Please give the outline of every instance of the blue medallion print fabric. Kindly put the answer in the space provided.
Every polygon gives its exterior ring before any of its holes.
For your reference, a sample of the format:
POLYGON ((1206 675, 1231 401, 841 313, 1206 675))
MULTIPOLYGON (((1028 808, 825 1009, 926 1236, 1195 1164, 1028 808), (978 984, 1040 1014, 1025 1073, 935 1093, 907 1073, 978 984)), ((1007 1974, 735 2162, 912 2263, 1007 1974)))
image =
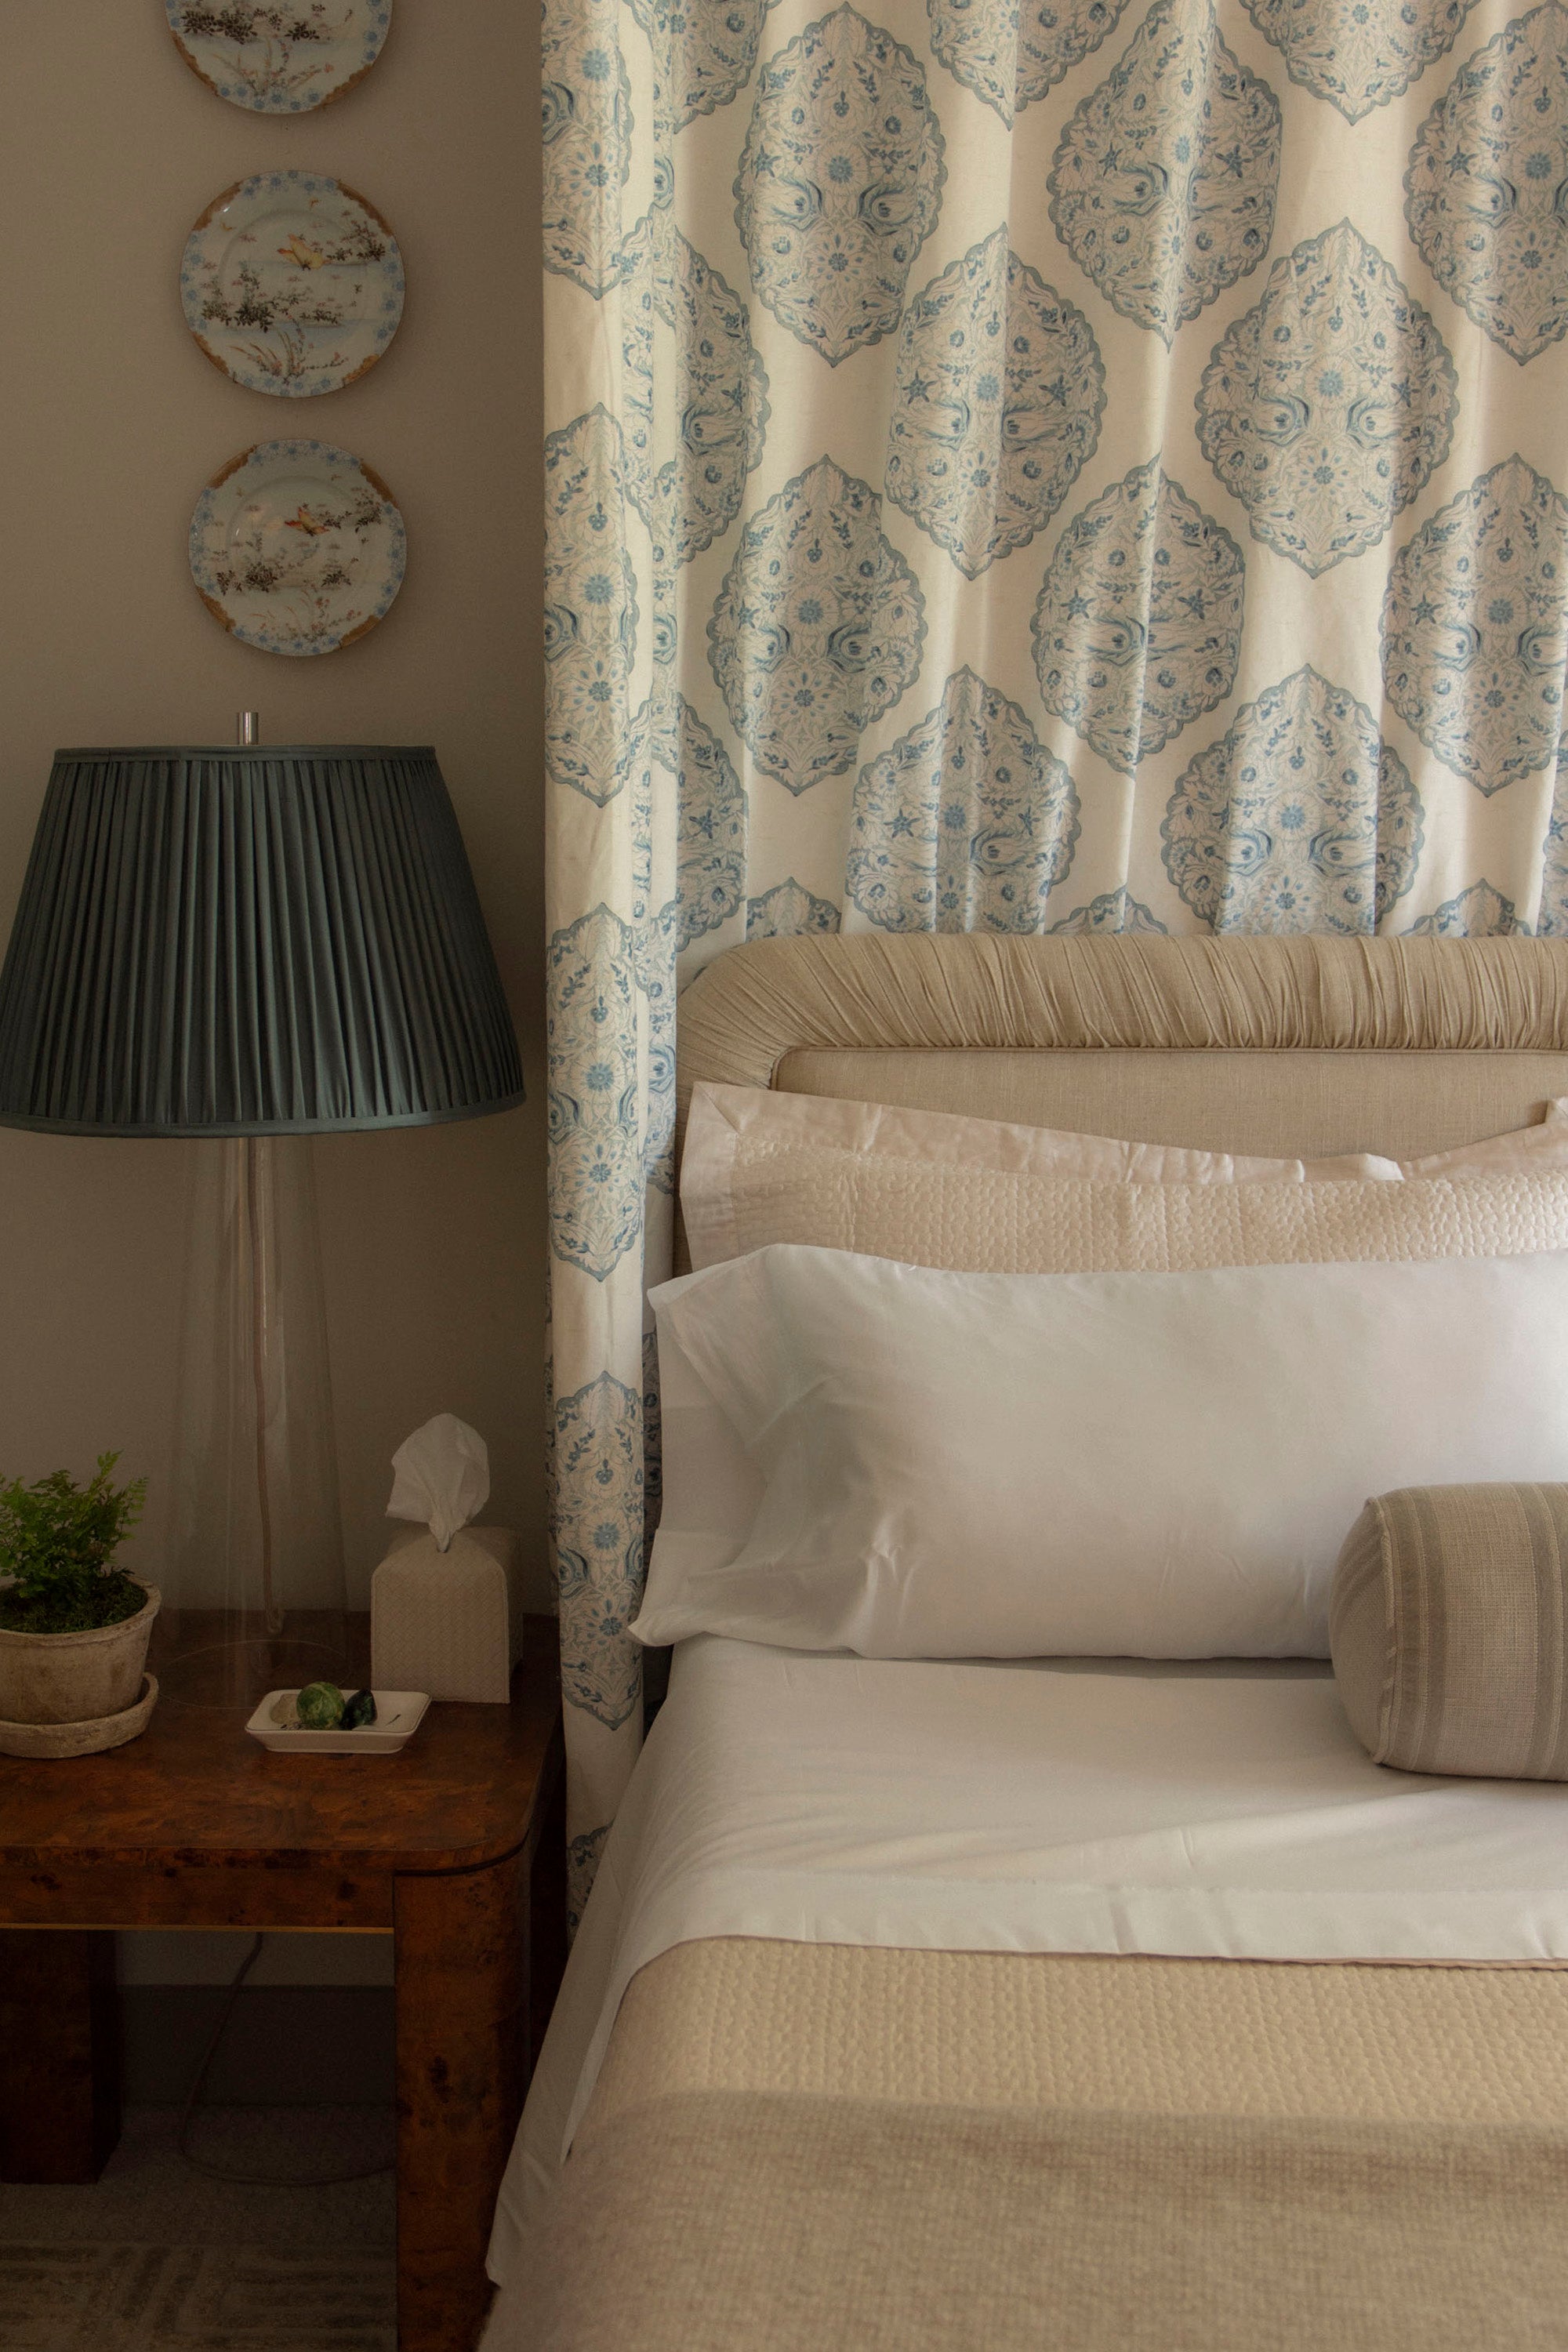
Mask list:
POLYGON ((1239 658, 1244 600, 1244 561, 1235 540, 1165 475, 1157 459, 1135 469, 1081 512, 1062 533, 1048 568, 1034 619, 1036 665, 1045 707, 1066 719, 1113 767, 1132 775, 1141 761, 1229 694, 1239 658))
POLYGON ((760 768, 796 795, 853 764, 865 729, 896 703, 919 672, 924 634, 923 600, 910 567, 882 534, 878 495, 826 457, 791 482, 746 525, 709 625, 711 668, 731 721, 760 768))
POLYGON ((1514 903, 1483 878, 1408 927, 1410 935, 1457 938, 1483 938, 1528 934, 1531 926, 1519 920, 1514 903))
POLYGON ((847 5, 816 22, 764 67, 735 184, 736 220, 758 297, 791 331, 835 364, 896 327, 912 261, 936 223, 944 177, 942 134, 928 99, 924 70, 910 49, 847 5))
POLYGON ((1449 453, 1458 405, 1458 377, 1431 316, 1409 294, 1383 257, 1346 219, 1274 264, 1261 301, 1233 325, 1215 350, 1198 392, 1198 439, 1219 480, 1247 509, 1253 534, 1315 576, 1376 543, 1449 453))
POLYGON ((1128 0, 927 0, 932 50, 957 79, 995 111, 1010 129, 1018 111, 1045 95, 1104 41, 1116 24, 1128 0))
POLYGON ((1272 91, 1242 66, 1222 38, 1213 8, 1192 0, 1156 0, 1125 53, 1099 89, 1082 101, 1061 137, 1049 176, 1050 218, 1068 252, 1117 310, 1172 343, 1181 325, 1262 261, 1270 243, 1280 162, 1281 113, 1272 91))
POLYGON ((1402 95, 1436 59, 1449 52, 1475 0, 1243 0, 1258 29, 1280 52, 1291 79, 1331 104, 1352 124, 1402 95))
POLYGON ((1085 932, 1120 934, 1123 932, 1151 936, 1165 936, 1167 927, 1157 919, 1147 907, 1136 900, 1123 885, 1115 890, 1103 893, 1047 927, 1051 935, 1072 935, 1085 932))
POLYGON ((837 932, 841 928, 841 910, 837 905, 809 891, 792 876, 770 890, 747 900, 745 940, 803 936, 837 932))
POLYGON ((546 562, 544 650, 548 685, 546 757, 551 777, 602 803, 623 788, 623 757, 630 730, 629 688, 637 620, 636 579, 626 541, 627 480, 620 427, 600 407, 546 441, 545 462, 548 541, 546 562))
POLYGON ((676 1117, 676 946, 678 906, 663 906, 641 935, 636 966, 637 982, 645 1002, 647 1047, 644 1116, 643 1177, 650 1194, 673 1194, 676 1117))
POLYGON ((1405 176, 1406 215, 1413 241, 1435 278, 1491 340, 1522 366, 1563 338, 1568 324, 1568 8, 1551 1, 1509 26, 1463 66, 1420 130, 1405 176))
POLYGON ((1161 833, 1171 882, 1199 920, 1219 932, 1371 932, 1411 884, 1423 842, 1422 810, 1409 774, 1394 751, 1380 738, 1371 713, 1357 698, 1306 666, 1241 709, 1224 736, 1191 761, 1177 782, 1161 833))
POLYGON ((724 746, 682 697, 679 756, 679 913, 678 947, 683 950, 700 936, 718 928, 737 911, 744 896, 747 835, 747 800, 724 746))
POLYGON ((1553 937, 1568 936, 1568 749, 1560 756, 1547 833, 1542 847, 1542 875, 1539 910, 1535 929, 1540 935, 1553 937))
POLYGON ((637 1612, 642 1586, 644 1514, 643 1413, 640 1397, 605 1373, 554 1407, 554 1446, 556 1471, 555 1539, 563 1622, 563 1696, 612 1730, 626 1721, 640 1695, 640 1678, 626 1630, 637 1612))
POLYGON ((673 98, 677 129, 683 128, 697 117, 729 104, 748 81, 755 67, 761 35, 771 0, 723 0, 723 5, 666 7, 660 0, 629 0, 633 15, 651 40, 664 26, 673 37, 673 98))
POLYGON ((714 957, 774 940, 966 929, 1053 938, 1306 930, 1479 940, 1568 928, 1568 5, 1562 0, 544 0, 545 688, 552 1445, 575 1916, 641 1739, 640 1654, 628 1631, 659 1506, 658 1363, 645 1288, 673 1265, 677 1056, 686 987, 714 957))
POLYGON ((968 578, 1031 540, 1056 511, 1097 445, 1105 400, 1103 366, 1086 318, 1008 249, 1005 225, 955 262, 910 302, 900 336, 896 394, 884 476, 886 493, 945 549, 968 578))
POLYGON ((1517 455, 1495 467, 1433 517, 1400 551, 1392 568, 1384 608, 1384 668, 1388 701, 1438 757, 1486 795, 1558 761, 1563 738, 1565 664, 1568 659, 1568 499, 1517 455))
POLYGON ((673 507, 673 558, 681 563, 709 547, 740 514, 747 476, 760 462, 769 417, 765 373, 750 335, 748 308, 683 236, 677 236, 670 319, 679 359, 677 394, 680 422, 680 446, 662 486, 673 507))
POLYGON ((587 293, 598 295, 614 283, 620 272, 622 194, 630 171, 631 107, 629 80, 618 40, 619 10, 613 0, 553 0, 546 14, 542 40, 543 232, 545 268, 575 280, 587 293))
POLYGON ((1044 749, 1024 711, 966 667, 947 680, 939 708, 859 773, 850 822, 847 889, 858 907, 879 928, 890 930, 1039 931, 1047 897, 1069 868, 1079 831, 1078 793, 1067 768, 1044 749))
POLYGON ((642 1118, 637 1079, 638 1024, 635 933, 608 909, 601 906, 554 937, 547 959, 547 1037, 550 1059, 549 1133, 559 1178, 552 1202, 552 1248, 555 1256, 602 1282, 640 1238, 643 1177, 642 1118))

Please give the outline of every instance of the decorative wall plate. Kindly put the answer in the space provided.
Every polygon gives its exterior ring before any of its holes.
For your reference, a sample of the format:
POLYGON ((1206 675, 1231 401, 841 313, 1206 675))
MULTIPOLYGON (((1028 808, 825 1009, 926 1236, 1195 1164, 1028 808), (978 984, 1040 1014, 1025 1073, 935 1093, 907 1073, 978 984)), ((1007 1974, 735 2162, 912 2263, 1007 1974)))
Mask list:
POLYGON ((405 562, 405 521, 384 482, 351 453, 315 441, 277 440, 258 444, 230 461, 204 492, 192 519, 189 545, 192 576, 210 613, 241 641, 270 653, 304 656, 332 652, 361 638, 384 617, 401 586, 405 562))
POLYGON ((186 324, 205 355, 238 385, 268 394, 306 397, 331 392, 355 381, 375 363, 396 331, 404 301, 404 270, 398 247, 388 224, 367 200, 334 180, 300 172, 279 172, 243 180, 214 200, 192 229, 182 261, 181 293, 186 324))
POLYGON ((309 110, 344 96, 374 64, 387 34, 393 0, 164 0, 171 33, 188 67, 222 99, 252 110, 279 113, 309 110))

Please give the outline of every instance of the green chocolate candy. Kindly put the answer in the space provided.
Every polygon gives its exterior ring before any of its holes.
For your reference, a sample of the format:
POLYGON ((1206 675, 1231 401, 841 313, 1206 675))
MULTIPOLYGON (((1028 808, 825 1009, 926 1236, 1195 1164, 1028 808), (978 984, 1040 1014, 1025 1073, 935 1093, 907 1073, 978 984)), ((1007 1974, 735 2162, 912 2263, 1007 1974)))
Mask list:
POLYGON ((341 1729, 354 1730, 373 1726, 376 1719, 376 1708, 373 1693, 367 1689, 361 1689, 347 1700, 342 1711, 341 1729))
POLYGON ((317 1682, 304 1687, 298 1694, 297 1709, 300 1727, 308 1729, 334 1729, 341 1724, 344 1712, 343 1694, 334 1684, 324 1682, 317 1682))

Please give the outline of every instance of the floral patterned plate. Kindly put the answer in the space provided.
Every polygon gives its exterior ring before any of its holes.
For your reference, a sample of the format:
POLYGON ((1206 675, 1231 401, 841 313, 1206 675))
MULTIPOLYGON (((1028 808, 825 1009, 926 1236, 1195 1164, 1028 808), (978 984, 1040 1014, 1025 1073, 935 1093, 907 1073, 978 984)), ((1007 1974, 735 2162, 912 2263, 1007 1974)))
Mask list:
POLYGON ((181 291, 186 324, 208 360, 243 387, 274 394, 309 396, 331 392, 353 382, 375 363, 397 330, 404 300, 404 266, 391 228, 371 204, 334 180, 299 172, 279 172, 242 181, 214 200, 191 231, 182 263, 181 291))
POLYGON ((345 95, 374 64, 387 34, 393 0, 164 0, 171 33, 187 66, 221 98, 252 110, 280 113, 313 110, 345 95))
POLYGON ((257 445, 231 461, 205 489, 192 518, 189 546, 192 574, 208 611, 241 641, 270 653, 300 656, 330 653, 359 639, 384 617, 400 588, 405 565, 405 534, 402 516, 383 481, 350 453, 316 441, 276 440, 257 445))

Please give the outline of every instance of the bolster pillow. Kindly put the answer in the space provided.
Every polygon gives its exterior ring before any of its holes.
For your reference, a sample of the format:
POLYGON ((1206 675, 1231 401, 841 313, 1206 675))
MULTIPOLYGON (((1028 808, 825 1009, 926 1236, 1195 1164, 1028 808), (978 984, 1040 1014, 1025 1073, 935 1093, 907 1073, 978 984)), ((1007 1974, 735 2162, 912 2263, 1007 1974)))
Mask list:
POLYGON ((1329 1637, 1336 1681, 1352 1726, 1375 1762, 1419 1773, 1549 1780, 1568 1780, 1568 1485, 1489 1483, 1408 1487, 1369 1499, 1340 1553, 1331 1589, 1329 1637))

